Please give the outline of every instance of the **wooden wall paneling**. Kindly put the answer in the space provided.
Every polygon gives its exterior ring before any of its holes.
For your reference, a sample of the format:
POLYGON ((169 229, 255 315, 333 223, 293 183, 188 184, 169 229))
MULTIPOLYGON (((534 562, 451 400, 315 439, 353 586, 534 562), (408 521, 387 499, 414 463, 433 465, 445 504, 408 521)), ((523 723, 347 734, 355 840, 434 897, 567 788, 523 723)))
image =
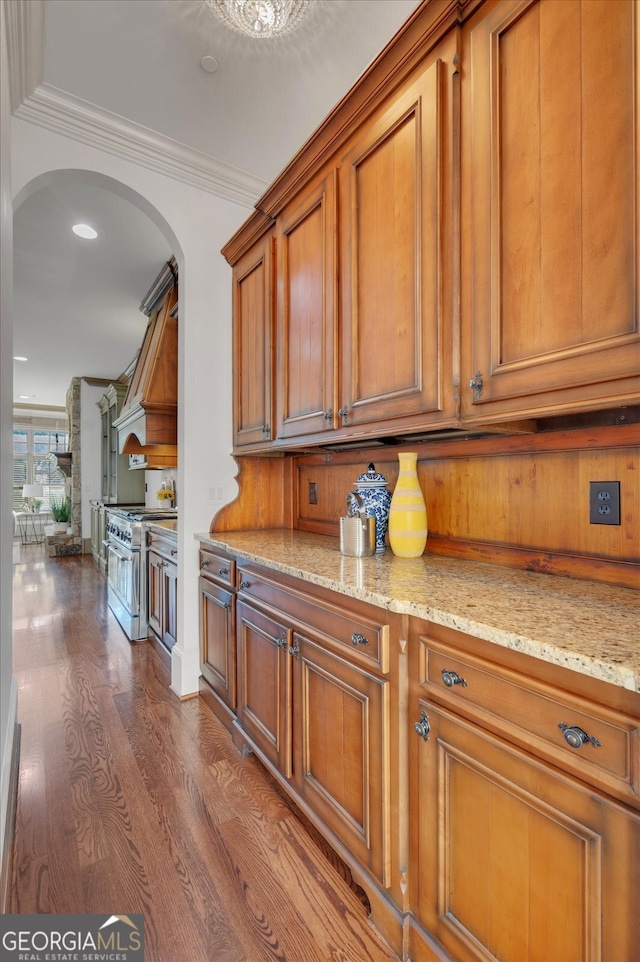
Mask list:
MULTIPOLYGON (((429 537, 426 551, 541 571, 634 586, 640 576, 640 512, 640 450, 638 425, 628 425, 552 432, 507 438, 484 437, 403 446, 419 452, 418 472, 427 505, 429 537), (621 526, 612 526, 589 523, 589 481, 617 481, 621 484, 621 526)), ((297 457, 294 483, 298 493, 294 527, 338 537, 338 518, 345 513, 345 498, 371 459, 386 478, 391 491, 396 483, 398 448, 385 448, 297 457), (316 484, 318 505, 309 504, 309 483, 316 484)))

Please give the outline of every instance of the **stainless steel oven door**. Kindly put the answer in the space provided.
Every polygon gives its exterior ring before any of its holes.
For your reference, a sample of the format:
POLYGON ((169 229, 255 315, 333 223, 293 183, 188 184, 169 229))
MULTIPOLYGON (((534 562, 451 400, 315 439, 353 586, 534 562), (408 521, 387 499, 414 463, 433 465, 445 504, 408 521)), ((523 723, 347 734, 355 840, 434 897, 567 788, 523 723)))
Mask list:
POLYGON ((128 548, 110 541, 108 545, 108 597, 109 605, 130 640, 138 640, 146 636, 146 624, 141 626, 141 604, 140 593, 141 575, 140 571, 141 555, 139 550, 128 548))

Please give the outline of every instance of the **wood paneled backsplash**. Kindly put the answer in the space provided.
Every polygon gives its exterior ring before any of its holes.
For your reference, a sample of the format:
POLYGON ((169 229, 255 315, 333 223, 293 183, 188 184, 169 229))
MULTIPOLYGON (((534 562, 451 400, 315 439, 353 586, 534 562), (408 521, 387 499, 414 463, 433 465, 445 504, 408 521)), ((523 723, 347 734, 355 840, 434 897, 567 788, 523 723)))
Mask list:
POLYGON ((547 432, 523 436, 458 438, 399 447, 389 445, 348 451, 290 455, 280 458, 238 458, 240 491, 237 501, 223 509, 212 522, 211 531, 259 527, 292 527, 337 537, 339 533, 339 517, 345 513, 346 496, 371 460, 386 477, 391 491, 397 479, 398 450, 415 450, 419 453, 418 472, 427 505, 429 535, 426 551, 522 568, 637 587, 640 583, 640 426, 633 424, 547 432), (621 525, 590 524, 589 516, 589 481, 620 481, 621 525), (309 503, 310 484, 315 486, 317 504, 309 503))

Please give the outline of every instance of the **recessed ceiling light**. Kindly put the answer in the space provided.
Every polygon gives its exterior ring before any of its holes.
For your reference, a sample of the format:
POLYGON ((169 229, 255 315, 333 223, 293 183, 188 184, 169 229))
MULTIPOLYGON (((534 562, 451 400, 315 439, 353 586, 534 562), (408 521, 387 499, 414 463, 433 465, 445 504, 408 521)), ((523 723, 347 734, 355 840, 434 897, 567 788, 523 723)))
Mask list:
POLYGON ((95 239, 97 236, 97 232, 93 228, 88 225, 84 224, 77 224, 72 227, 73 232, 84 239, 95 239))
POLYGON ((200 65, 203 70, 208 73, 215 73, 218 69, 218 64, 217 60, 213 57, 209 55, 204 55, 200 61, 200 65))
POLYGON ((25 395, 21 395, 20 394, 19 399, 24 400, 28 400, 29 398, 29 396, 25 395))
POLYGON ((13 360, 16 361, 22 362, 26 362, 29 358, 22 356, 14 356, 13 360))

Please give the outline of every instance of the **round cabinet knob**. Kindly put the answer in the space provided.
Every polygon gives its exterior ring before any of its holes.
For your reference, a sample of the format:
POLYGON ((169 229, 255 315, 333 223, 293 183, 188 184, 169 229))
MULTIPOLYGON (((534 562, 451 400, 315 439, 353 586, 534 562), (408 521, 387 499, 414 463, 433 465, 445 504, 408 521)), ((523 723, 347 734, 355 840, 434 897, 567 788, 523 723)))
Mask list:
POLYGON ((443 669, 441 673, 443 682, 447 687, 451 688, 456 685, 460 685, 463 687, 467 687, 467 682, 454 671, 443 669))
POLYGON ((596 736, 591 736, 578 725, 569 726, 562 722, 558 724, 558 728, 562 731, 566 742, 572 749, 580 749, 583 744, 589 743, 594 747, 601 747, 601 743, 596 736))
POLYGON ((424 741, 428 741, 431 727, 426 712, 422 711, 421 713, 420 720, 414 724, 414 730, 424 741))

